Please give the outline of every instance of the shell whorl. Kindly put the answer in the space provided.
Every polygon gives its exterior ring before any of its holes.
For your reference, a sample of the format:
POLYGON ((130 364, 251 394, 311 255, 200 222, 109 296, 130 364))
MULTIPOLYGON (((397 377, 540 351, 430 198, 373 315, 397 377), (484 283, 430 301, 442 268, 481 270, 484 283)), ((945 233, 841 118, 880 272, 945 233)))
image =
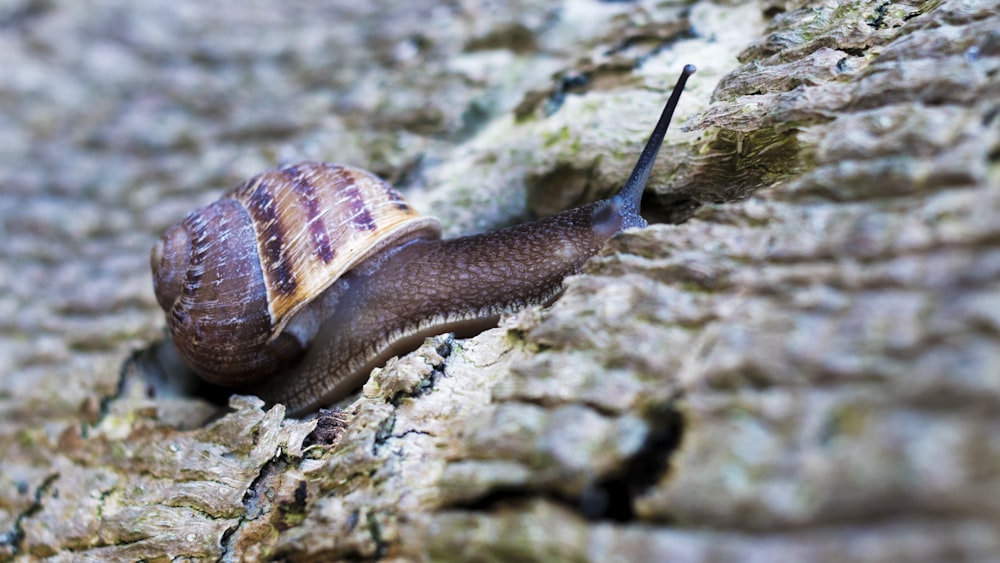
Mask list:
POLYGON ((263 173, 245 182, 227 196, 243 204, 253 219, 258 254, 262 259, 273 337, 280 333, 292 316, 348 271, 364 260, 392 246, 413 238, 440 239, 441 225, 436 218, 418 215, 391 185, 374 175, 358 168, 326 163, 304 162, 263 173))
POLYGON ((363 170, 339 165, 308 162, 283 167, 251 178, 215 202, 197 210, 166 232, 151 253, 156 297, 166 311, 172 339, 189 366, 212 382, 229 385, 245 385, 281 366, 293 363, 307 345, 282 331, 295 314, 321 295, 345 273, 366 260, 415 238, 439 239, 441 226, 435 218, 419 216, 388 183, 363 170))

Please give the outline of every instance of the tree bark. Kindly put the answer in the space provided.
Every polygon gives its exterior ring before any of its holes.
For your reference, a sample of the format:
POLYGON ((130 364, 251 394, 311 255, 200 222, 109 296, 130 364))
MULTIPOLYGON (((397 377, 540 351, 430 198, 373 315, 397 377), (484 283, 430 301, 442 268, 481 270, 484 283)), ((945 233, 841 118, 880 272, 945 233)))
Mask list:
POLYGON ((6 77, 0 87, 0 222, 5 244, 0 265, 0 561, 333 560, 343 559, 588 561, 987 560, 1000 552, 1000 23, 996 1, 644 3, 502 2, 498 5, 370 2, 359 8, 252 0, 240 11, 212 2, 18 0, 0 10, 0 50, 6 77), (166 227, 246 177, 284 161, 308 158, 364 166, 398 184, 415 207, 442 218, 449 236, 494 228, 605 196, 625 180, 681 66, 697 65, 650 183, 643 211, 655 224, 617 236, 551 306, 504 317, 499 327, 464 341, 443 335, 376 370, 359 394, 317 417, 297 421, 251 397, 234 396, 220 407, 188 384, 158 380, 149 367, 165 324, 149 285, 148 248, 166 227))

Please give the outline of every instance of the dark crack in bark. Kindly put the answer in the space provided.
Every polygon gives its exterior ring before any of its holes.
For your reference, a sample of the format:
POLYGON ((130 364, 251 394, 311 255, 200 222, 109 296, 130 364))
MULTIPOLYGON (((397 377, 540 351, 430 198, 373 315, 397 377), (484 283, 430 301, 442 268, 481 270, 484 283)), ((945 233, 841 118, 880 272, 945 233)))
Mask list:
POLYGON ((20 554, 23 549, 22 542, 25 536, 22 528, 24 520, 37 514, 42 510, 45 497, 51 492, 52 488, 60 476, 57 472, 44 478, 42 482, 35 488, 33 503, 16 517, 12 528, 0 537, 0 554, 11 558, 20 554))

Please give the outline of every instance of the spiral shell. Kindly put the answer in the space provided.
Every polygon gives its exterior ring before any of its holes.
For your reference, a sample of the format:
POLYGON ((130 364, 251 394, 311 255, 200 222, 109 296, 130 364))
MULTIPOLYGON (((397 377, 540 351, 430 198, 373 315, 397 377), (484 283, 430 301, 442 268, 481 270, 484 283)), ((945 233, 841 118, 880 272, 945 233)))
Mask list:
POLYGON ((283 167, 251 178, 215 202, 197 210, 166 232, 151 253, 156 297, 167 313, 173 343, 191 367, 212 382, 230 385, 248 384, 284 363, 292 362, 309 342, 282 332, 292 318, 358 264, 416 238, 440 238, 440 224, 436 219, 418 215, 388 183, 363 170, 340 165, 307 162, 283 167))

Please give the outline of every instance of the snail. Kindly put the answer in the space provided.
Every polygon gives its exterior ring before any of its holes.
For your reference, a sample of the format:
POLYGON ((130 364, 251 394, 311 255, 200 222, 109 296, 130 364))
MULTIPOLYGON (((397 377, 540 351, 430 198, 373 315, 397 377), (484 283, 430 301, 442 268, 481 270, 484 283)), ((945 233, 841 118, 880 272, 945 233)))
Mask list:
POLYGON ((640 213, 640 199, 680 95, 695 67, 686 65, 627 182, 615 196, 529 223, 471 236, 442 240, 439 220, 417 214, 389 184, 367 171, 341 165, 304 161, 257 175, 167 230, 151 251, 154 291, 166 317, 172 343, 188 367, 211 383, 258 395, 270 404, 283 403, 290 415, 300 415, 345 397, 364 382, 371 370, 393 357, 416 349, 425 337, 451 332, 468 337, 494 325, 501 313, 550 302, 561 293, 563 277, 577 272, 617 231, 647 225, 640 213))

